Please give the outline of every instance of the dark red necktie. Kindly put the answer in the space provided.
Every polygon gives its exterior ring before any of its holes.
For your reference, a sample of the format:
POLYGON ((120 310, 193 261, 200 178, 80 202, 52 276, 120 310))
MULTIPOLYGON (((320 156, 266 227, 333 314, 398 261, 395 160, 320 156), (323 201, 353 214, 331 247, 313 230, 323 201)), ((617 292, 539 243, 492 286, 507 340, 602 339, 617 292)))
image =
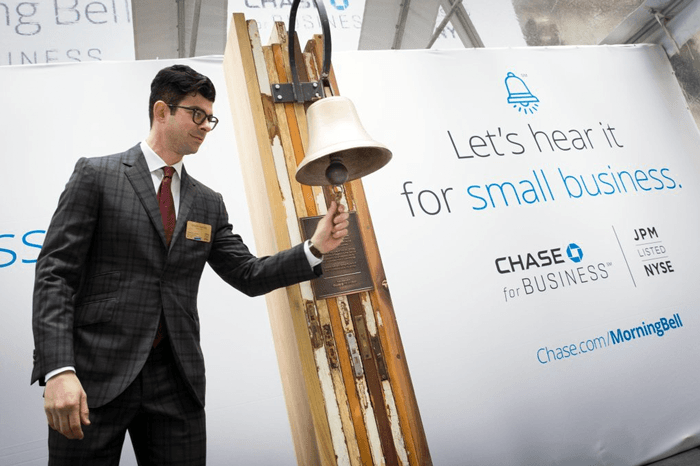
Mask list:
POLYGON ((175 226, 176 220, 174 204, 171 188, 172 179, 175 169, 172 167, 167 166, 163 168, 164 175, 157 194, 161 216, 165 232, 165 236, 167 245, 170 245, 171 240, 175 226))
MULTIPOLYGON (((175 170, 173 167, 163 167, 164 176, 157 194, 161 216, 165 232, 166 243, 169 247, 171 241, 176 221, 174 202, 171 189, 172 177, 175 170)), ((164 327, 163 316, 161 316, 156 336, 153 342, 153 349, 161 342, 164 337, 164 327)))

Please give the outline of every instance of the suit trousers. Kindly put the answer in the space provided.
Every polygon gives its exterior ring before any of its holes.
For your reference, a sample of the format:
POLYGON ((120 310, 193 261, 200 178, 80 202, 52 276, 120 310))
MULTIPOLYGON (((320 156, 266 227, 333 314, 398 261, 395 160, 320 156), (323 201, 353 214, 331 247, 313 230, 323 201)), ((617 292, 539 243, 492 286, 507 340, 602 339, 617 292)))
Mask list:
POLYGON ((172 465, 194 466, 206 464, 206 425, 204 408, 198 405, 178 369, 167 337, 153 350, 140 374, 128 388, 114 400, 101 407, 89 410, 91 425, 83 426, 84 440, 71 440, 49 428, 49 466, 75 466, 79 465, 102 466, 118 466, 125 436, 128 430, 139 466, 172 465))

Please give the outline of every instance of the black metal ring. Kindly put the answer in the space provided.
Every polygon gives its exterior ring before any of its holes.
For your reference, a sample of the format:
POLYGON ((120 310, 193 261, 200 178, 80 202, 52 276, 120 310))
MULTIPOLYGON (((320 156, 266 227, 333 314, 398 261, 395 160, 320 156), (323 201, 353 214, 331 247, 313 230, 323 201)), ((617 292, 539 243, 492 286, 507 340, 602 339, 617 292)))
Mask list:
MULTIPOLYGON (((301 0, 295 0, 290 13, 288 41, 288 52, 292 74, 293 90, 295 98, 297 102, 304 102, 304 98, 300 83, 296 66, 295 51, 295 30, 296 14, 301 0)), ((331 61, 331 40, 330 27, 323 0, 313 0, 314 5, 318 11, 321 23, 323 33, 324 49, 323 65, 321 75, 322 86, 321 93, 325 84, 330 88, 329 77, 331 61)))

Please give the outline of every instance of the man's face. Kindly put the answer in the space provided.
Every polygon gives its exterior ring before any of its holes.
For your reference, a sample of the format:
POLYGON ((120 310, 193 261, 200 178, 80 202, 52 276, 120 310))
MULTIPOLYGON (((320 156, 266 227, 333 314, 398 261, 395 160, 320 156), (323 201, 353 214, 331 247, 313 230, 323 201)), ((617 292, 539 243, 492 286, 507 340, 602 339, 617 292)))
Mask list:
MULTIPOLYGON (((206 118, 203 123, 198 125, 193 120, 193 111, 188 109, 180 108, 174 108, 175 113, 169 116, 165 130, 166 132, 167 143, 174 152, 182 156, 190 154, 196 153, 203 142, 207 134, 211 129, 206 118)), ((189 95, 180 102, 178 106, 185 107, 198 108, 210 116, 213 112, 213 103, 205 98, 200 93, 193 96, 189 95)))

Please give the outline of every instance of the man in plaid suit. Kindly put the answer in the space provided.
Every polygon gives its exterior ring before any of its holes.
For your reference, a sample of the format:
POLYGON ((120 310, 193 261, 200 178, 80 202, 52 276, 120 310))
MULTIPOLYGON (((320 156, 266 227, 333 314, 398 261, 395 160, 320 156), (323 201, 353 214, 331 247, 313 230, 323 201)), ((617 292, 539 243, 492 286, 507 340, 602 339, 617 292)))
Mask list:
POLYGON ((184 155, 195 153, 218 120, 211 114, 216 92, 210 79, 181 64, 161 70, 152 81, 149 108, 151 128, 146 140, 124 152, 100 158, 80 159, 60 199, 36 265, 33 316, 35 348, 32 381, 45 385, 45 409, 49 428, 49 465, 118 465, 125 432, 129 431, 139 464, 198 465, 206 463, 205 394, 204 362, 200 346, 197 301, 198 286, 205 262, 228 283, 251 297, 318 276, 322 254, 336 248, 347 233, 347 214, 333 204, 309 241, 269 257, 255 258, 232 229, 221 195, 189 176, 182 163, 184 155), (159 201, 164 177, 169 180, 168 195, 175 212, 169 227, 159 201))

